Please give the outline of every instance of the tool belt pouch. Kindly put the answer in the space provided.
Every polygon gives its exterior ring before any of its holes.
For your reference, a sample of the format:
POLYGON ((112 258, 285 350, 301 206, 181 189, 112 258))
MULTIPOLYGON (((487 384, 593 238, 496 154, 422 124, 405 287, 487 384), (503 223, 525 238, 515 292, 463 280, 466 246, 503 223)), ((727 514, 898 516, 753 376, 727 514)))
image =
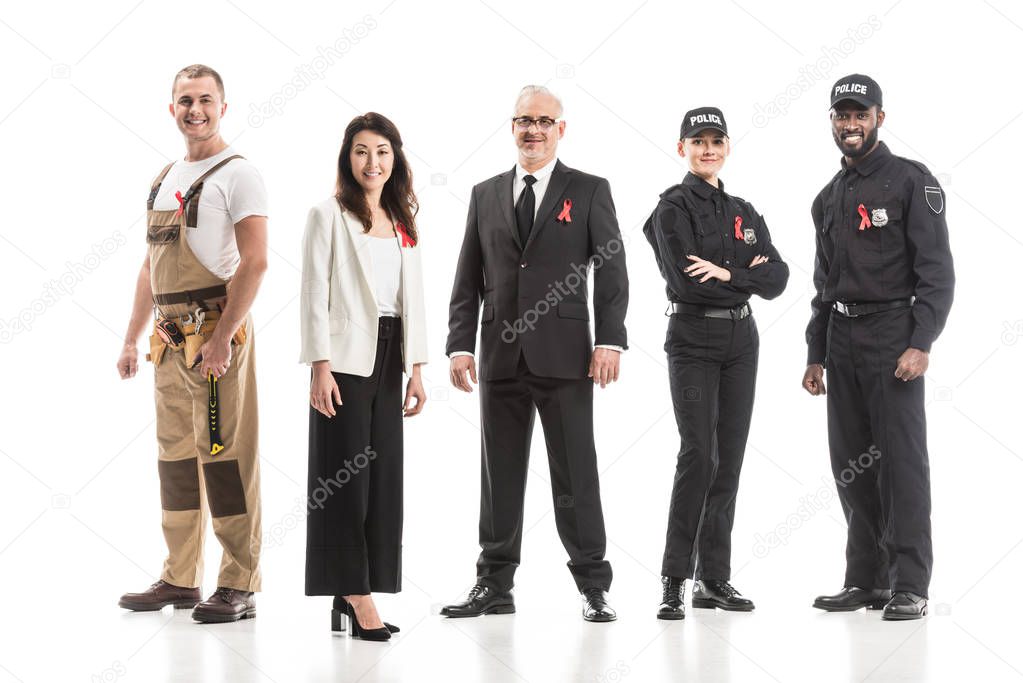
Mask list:
POLYGON ((244 344, 246 340, 247 336, 246 329, 244 321, 238 328, 234 335, 232 339, 233 343, 240 345, 244 344))
POLYGON ((155 367, 158 367, 166 350, 167 346, 159 336, 154 334, 149 337, 150 347, 150 353, 147 354, 146 359, 152 361, 155 367))
POLYGON ((199 334, 189 334, 185 336, 185 343, 184 348, 186 367, 190 369, 196 365, 197 357, 200 349, 205 342, 207 337, 205 330, 199 334))

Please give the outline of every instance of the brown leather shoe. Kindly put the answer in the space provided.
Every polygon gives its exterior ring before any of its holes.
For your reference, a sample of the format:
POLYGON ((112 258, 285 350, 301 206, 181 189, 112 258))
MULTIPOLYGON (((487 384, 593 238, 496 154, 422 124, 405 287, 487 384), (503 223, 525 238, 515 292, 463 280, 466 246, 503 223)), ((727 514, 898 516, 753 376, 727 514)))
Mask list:
POLYGON ((231 622, 256 616, 256 608, 253 593, 224 587, 218 587, 215 593, 195 607, 191 616, 198 621, 208 623, 216 623, 231 622))
POLYGON ((139 593, 127 593, 122 595, 118 603, 119 607, 135 611, 157 611, 168 605, 173 605, 175 609, 193 608, 201 599, 200 588, 188 588, 175 586, 164 581, 160 580, 150 586, 146 591, 139 593))

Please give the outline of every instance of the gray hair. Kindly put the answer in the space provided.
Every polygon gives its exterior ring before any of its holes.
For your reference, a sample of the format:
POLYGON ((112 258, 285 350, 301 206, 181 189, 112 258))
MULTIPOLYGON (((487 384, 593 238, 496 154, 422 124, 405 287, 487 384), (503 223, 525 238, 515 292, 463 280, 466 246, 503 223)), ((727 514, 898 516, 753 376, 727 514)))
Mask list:
POLYGON ((544 86, 540 85, 527 85, 520 90, 516 99, 513 112, 513 116, 518 113, 519 106, 524 100, 537 95, 545 95, 554 99, 557 104, 558 110, 557 118, 560 118, 563 112, 563 105, 561 99, 550 90, 544 86))

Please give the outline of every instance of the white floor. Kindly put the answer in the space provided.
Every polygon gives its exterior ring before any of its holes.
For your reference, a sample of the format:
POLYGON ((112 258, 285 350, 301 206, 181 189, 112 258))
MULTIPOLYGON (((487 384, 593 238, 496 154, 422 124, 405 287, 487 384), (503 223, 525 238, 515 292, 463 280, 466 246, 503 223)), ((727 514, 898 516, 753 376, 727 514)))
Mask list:
MULTIPOLYGON (((404 630, 387 644, 358 641, 329 632, 328 598, 306 598, 292 591, 274 590, 258 596, 259 617, 233 624, 204 626, 191 621, 189 610, 133 614, 116 608, 117 593, 125 587, 127 561, 114 562, 100 549, 80 568, 91 578, 82 586, 67 581, 5 595, 0 681, 420 681, 424 680, 561 682, 674 681, 1001 681, 1021 677, 1020 631, 1010 616, 1000 618, 984 605, 1002 590, 997 574, 1019 572, 1011 557, 956 605, 934 599, 931 617, 919 622, 883 623, 878 612, 826 614, 808 607, 814 590, 743 570, 735 582, 758 602, 755 614, 690 609, 684 622, 662 622, 653 617, 658 595, 656 577, 620 553, 613 599, 620 620, 611 624, 584 623, 565 568, 548 562, 561 550, 549 543, 531 553, 529 567, 520 570, 516 615, 450 620, 435 615, 440 604, 458 595, 434 596, 407 580, 403 594, 378 598, 382 614, 404 630)), ((19 573, 44 575, 50 570, 21 563, 19 573)), ((803 567, 800 576, 813 575, 814 567, 803 567)))

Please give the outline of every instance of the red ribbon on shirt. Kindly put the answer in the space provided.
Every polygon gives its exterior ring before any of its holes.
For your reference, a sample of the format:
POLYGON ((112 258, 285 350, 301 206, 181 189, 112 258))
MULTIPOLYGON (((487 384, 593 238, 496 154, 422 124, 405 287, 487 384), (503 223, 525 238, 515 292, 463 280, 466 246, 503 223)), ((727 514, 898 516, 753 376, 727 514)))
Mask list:
POLYGON ((742 216, 736 216, 734 223, 734 234, 735 238, 740 240, 744 238, 743 233, 741 228, 742 224, 742 216))
POLYGON ((572 221, 570 213, 572 206, 572 201, 569 199, 564 199, 563 208, 557 217, 557 221, 570 222, 572 221))
POLYGON ((180 216, 183 212, 185 205, 184 199, 180 191, 175 192, 175 198, 179 201, 179 206, 175 215, 180 216))
POLYGON ((415 242, 408 233, 406 226, 399 221, 396 225, 396 230, 401 236, 401 247, 415 247, 415 242))
POLYGON ((858 207, 858 212, 861 217, 861 220, 858 229, 861 231, 871 227, 871 223, 866 209, 862 203, 858 207))

